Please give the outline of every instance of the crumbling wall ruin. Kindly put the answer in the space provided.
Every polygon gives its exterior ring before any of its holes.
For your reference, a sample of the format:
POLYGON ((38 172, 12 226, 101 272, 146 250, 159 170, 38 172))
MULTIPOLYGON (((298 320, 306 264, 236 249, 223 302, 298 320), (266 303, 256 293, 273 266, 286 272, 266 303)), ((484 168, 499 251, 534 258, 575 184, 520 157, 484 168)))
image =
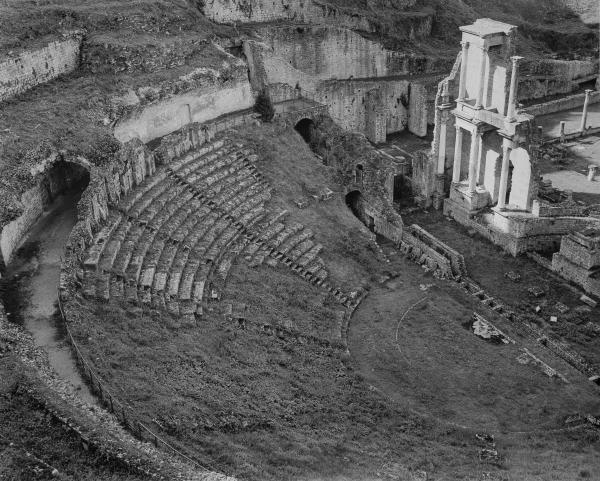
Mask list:
POLYGON ((26 51, 17 56, 3 60, 0 64, 0 103, 14 96, 24 92, 38 85, 78 69, 83 33, 78 30, 65 35, 64 39, 55 41, 40 49, 31 51, 26 51))
POLYGON ((296 69, 287 61, 274 55, 269 47, 259 42, 249 41, 244 44, 249 64, 252 86, 255 91, 268 90, 274 101, 290 100, 302 96, 326 105, 332 118, 345 130, 367 134, 371 131, 368 121, 372 112, 379 110, 385 119, 385 130, 387 134, 402 131, 408 129, 417 135, 424 136, 427 131, 428 120, 433 118, 433 103, 435 97, 436 77, 414 81, 404 78, 333 80, 321 80, 311 75, 296 69), (372 99, 379 99, 384 109, 378 109, 372 104, 372 99), (375 90, 379 91, 377 95, 371 94, 375 90))

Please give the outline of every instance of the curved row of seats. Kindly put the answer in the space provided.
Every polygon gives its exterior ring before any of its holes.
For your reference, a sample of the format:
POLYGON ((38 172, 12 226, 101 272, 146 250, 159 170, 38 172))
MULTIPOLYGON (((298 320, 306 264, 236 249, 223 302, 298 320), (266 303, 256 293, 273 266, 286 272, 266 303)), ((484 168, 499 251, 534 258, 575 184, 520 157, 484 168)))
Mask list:
POLYGON ((253 164, 257 157, 242 144, 221 138, 160 168, 112 207, 106 226, 98 233, 84 263, 84 295, 105 300, 114 299, 147 304, 176 315, 191 316, 201 315, 206 300, 217 298, 224 286, 230 269, 236 257, 242 255, 258 265, 275 252, 289 264, 302 267, 304 273, 310 273, 316 282, 323 283, 328 275, 319 256, 322 246, 311 241, 312 233, 300 224, 283 225, 281 215, 266 221, 265 204, 271 197, 270 188, 253 164))

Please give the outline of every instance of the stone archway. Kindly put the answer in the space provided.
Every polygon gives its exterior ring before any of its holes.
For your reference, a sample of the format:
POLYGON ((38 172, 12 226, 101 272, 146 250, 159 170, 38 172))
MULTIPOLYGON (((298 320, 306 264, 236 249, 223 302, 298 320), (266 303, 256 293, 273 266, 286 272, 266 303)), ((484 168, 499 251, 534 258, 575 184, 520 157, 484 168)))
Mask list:
POLYGON ((528 151, 520 147, 511 151, 510 157, 510 161, 513 167, 511 178, 509 204, 513 209, 524 210, 530 210, 533 196, 533 188, 532 190, 533 176, 531 158, 528 151))
POLYGON ((305 142, 309 144, 313 141, 314 137, 315 124, 313 120, 309 118, 302 118, 297 122, 295 126, 295 130, 301 135, 305 142))

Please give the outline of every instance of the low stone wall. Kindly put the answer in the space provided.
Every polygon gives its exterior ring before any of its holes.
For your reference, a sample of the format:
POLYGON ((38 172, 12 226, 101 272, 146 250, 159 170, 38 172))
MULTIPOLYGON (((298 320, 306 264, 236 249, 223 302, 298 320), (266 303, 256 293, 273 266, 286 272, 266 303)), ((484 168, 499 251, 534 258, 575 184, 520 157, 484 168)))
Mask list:
POLYGON ((452 278, 453 274, 450 260, 441 254, 407 230, 403 232, 400 248, 402 253, 420 264, 427 265, 428 268, 434 271, 438 271, 443 277, 452 278))
POLYGON ((408 230, 412 236, 420 240, 450 261, 450 264, 454 275, 467 276, 466 266, 463 255, 443 242, 421 227, 413 223, 408 229, 408 230))
MULTIPOLYGON (((540 104, 533 105, 524 109, 521 109, 520 112, 536 116, 544 115, 576 108, 583 107, 585 99, 585 93, 572 95, 540 104)), ((600 91, 595 91, 590 94, 590 104, 592 104, 600 102, 600 91)))
POLYGON ((24 52, 13 58, 5 59, 0 62, 0 102, 26 91, 38 85, 73 71, 78 68, 82 41, 83 37, 83 32, 76 31, 65 35, 65 39, 56 41, 38 50, 24 52))

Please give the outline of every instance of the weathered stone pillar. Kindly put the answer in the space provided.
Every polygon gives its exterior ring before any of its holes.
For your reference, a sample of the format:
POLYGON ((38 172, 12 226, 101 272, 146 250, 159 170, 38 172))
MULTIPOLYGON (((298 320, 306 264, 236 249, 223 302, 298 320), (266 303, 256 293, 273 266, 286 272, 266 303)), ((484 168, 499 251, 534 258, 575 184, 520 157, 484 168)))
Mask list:
POLYGON ((466 97, 466 84, 467 68, 468 56, 469 42, 463 40, 461 43, 462 48, 461 61, 461 67, 459 89, 459 93, 457 101, 464 101, 466 97))
POLYGON ((593 91, 594 90, 587 89, 585 92, 585 98, 582 116, 580 129, 583 133, 585 131, 587 123, 588 110, 589 106, 590 95, 593 91))
POLYGON ((482 183, 482 179, 483 155, 483 140, 482 142, 483 132, 480 139, 478 143, 477 157, 476 180, 476 184, 480 184, 482 183))
POLYGON ((566 123, 565 121, 561 121, 560 124, 560 137, 561 139, 564 138, 565 134, 565 129, 566 123))
POLYGON ((443 175, 445 171, 446 148, 447 142, 447 117, 446 112, 442 112, 441 119, 440 133, 440 137, 438 151, 437 174, 443 175))
POLYGON ((460 126, 455 125, 456 133, 455 148, 454 157, 453 172, 452 183, 459 183, 460 181, 461 170, 462 162, 462 152, 463 132, 460 126))
POLYGON ((482 58, 480 66, 480 72, 479 87, 476 101, 475 106, 476 109, 480 109, 483 108, 483 98, 485 87, 485 83, 486 78, 485 77, 486 69, 488 61, 488 47, 481 47, 482 54, 482 58))
POLYGON ((479 149, 479 144, 481 141, 482 133, 475 129, 471 133, 471 141, 469 162, 468 185, 468 193, 475 193, 476 191, 477 180, 476 176, 477 164, 477 156, 479 149))
POLYGON ((509 139, 505 138, 503 140, 503 152, 501 172, 499 190, 497 207, 501 210, 506 209, 506 198, 508 186, 508 178, 510 162, 510 153, 512 149, 512 143, 509 139))
POLYGON ((588 181, 592 182, 594 181, 598 170, 598 166, 593 164, 589 166, 588 181))
POLYGON ((507 115, 507 120, 511 122, 516 120, 516 107, 518 88, 518 74, 519 62, 524 58, 519 56, 511 56, 512 64, 511 81, 509 95, 507 115))

